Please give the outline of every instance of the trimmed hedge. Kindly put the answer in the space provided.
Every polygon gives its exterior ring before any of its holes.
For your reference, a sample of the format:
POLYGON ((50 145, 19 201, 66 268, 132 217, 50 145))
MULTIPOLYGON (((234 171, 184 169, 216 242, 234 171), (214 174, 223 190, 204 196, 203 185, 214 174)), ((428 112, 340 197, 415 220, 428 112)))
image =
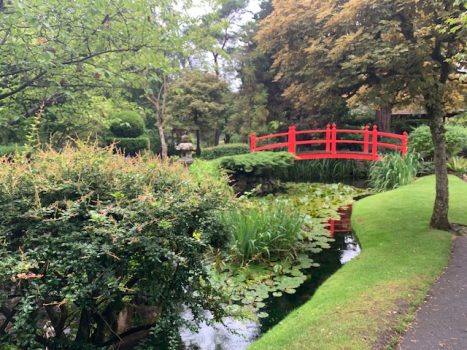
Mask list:
POLYGON ((126 155, 133 156, 143 151, 148 149, 149 145, 149 138, 146 136, 142 136, 133 138, 115 137, 108 140, 107 144, 116 143, 115 147, 120 150, 126 155))
POLYGON ((142 117, 136 112, 132 111, 122 111, 112 115, 112 121, 110 126, 110 130, 115 137, 128 138, 134 138, 143 135, 145 128, 144 121, 142 117))
POLYGON ((281 170, 286 169, 293 165, 295 159, 289 152, 260 152, 256 153, 245 154, 220 158, 214 161, 231 176, 231 183, 237 193, 242 193, 253 190, 263 194, 274 192, 281 188, 281 184, 276 175, 281 170))
POLYGON ((25 148, 24 146, 20 146, 16 144, 9 144, 7 145, 0 145, 0 156, 10 156, 15 154, 15 153, 23 151, 25 148))
POLYGON ((234 143, 228 144, 221 145, 214 147, 210 147, 202 149, 202 152, 200 157, 201 159, 210 160, 220 158, 226 156, 230 156, 242 154, 246 154, 250 152, 249 145, 241 143, 234 143))
POLYGON ((242 155, 230 156, 219 159, 219 166, 230 173, 249 173, 257 175, 262 175, 272 170, 287 168, 293 164, 295 159, 289 152, 258 152, 256 153, 251 153, 242 155))

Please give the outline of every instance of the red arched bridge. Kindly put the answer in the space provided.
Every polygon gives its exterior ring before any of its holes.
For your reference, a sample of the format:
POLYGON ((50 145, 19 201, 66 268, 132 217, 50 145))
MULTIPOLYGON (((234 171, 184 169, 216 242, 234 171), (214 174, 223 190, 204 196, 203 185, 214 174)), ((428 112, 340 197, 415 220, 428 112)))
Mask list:
POLYGON ((258 137, 254 132, 250 137, 250 151, 254 152, 270 150, 277 150, 284 148, 294 155, 298 160, 321 159, 327 159, 331 158, 336 159, 379 160, 379 151, 386 149, 391 149, 400 151, 403 156, 407 153, 407 134, 405 131, 402 135, 378 131, 376 124, 371 130, 367 125, 362 130, 344 129, 338 129, 335 124, 328 124, 325 129, 319 130, 309 130, 297 131, 295 126, 290 126, 288 132, 279 133, 258 137))

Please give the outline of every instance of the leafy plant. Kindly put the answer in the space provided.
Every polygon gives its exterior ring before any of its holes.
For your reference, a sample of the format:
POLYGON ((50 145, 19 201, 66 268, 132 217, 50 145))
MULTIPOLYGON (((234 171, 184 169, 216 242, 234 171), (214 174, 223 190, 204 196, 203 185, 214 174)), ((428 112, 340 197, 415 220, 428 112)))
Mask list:
POLYGON ((115 143, 115 148, 127 155, 135 156, 135 155, 144 151, 144 150, 148 150, 149 144, 149 138, 143 135, 136 137, 116 137, 108 139, 108 144, 115 143))
POLYGON ((135 138, 141 136, 144 132, 145 127, 143 118, 136 112, 132 111, 122 111, 112 115, 111 119, 110 130, 114 136, 124 138, 135 138))
POLYGON ((295 248, 301 237, 301 233, 304 227, 304 220, 303 216, 287 207, 284 202, 278 202, 273 205, 260 205, 262 206, 251 205, 231 210, 224 215, 224 222, 232 234, 230 246, 230 256, 234 262, 243 265, 258 260, 258 261, 281 257, 288 255, 294 256, 296 252, 295 248))
POLYGON ((49 348, 98 348, 118 346, 121 341, 131 344, 132 336, 142 329, 153 330, 146 336, 155 338, 174 333, 186 322, 180 316, 181 307, 189 307, 194 313, 196 322, 203 318, 203 310, 211 310, 216 319, 222 315, 217 292, 209 285, 204 262, 205 253, 211 241, 225 235, 225 230, 218 220, 219 213, 226 205, 231 195, 207 175, 200 181, 192 177, 183 167, 176 164, 162 163, 156 158, 127 158, 110 148, 104 149, 78 143, 77 148, 67 146, 60 152, 52 150, 38 151, 30 158, 18 156, 11 162, 3 161, 0 170, 0 311, 9 332, 0 326, 0 343, 9 343, 22 349, 49 348), (54 327, 55 337, 46 339, 42 328, 47 321, 54 327))
POLYGON ((448 169, 454 172, 459 173, 467 173, 467 159, 462 157, 455 156, 450 158, 447 163, 448 169))
POLYGON ((231 173, 249 173, 257 175, 261 175, 268 171, 281 168, 286 168, 292 165, 294 161, 294 157, 288 152, 257 152, 247 154, 223 157, 218 160, 220 167, 231 173))
MULTIPOLYGON (((419 153, 423 159, 433 159, 434 149, 430 129, 427 125, 422 125, 411 132, 409 136, 409 149, 410 151, 419 153)), ((457 155, 462 149, 467 147, 467 128, 457 125, 446 125, 446 139, 447 155, 453 156, 457 155)))
POLYGON ((325 224, 329 218, 339 219, 338 208, 351 204, 354 197, 363 194, 364 191, 340 184, 325 185, 321 184, 292 184, 287 187, 287 192, 279 195, 271 195, 261 198, 241 198, 246 204, 227 213, 223 217, 231 233, 230 248, 226 257, 218 254, 214 255, 210 277, 212 284, 226 295, 231 302, 228 309, 232 312, 240 312, 244 306, 256 313, 258 317, 268 316, 262 309, 265 305, 264 300, 272 296, 278 297, 285 293, 292 293, 306 280, 309 268, 319 266, 313 260, 314 255, 330 247, 331 238, 325 224))
POLYGON ((231 144, 226 144, 213 147, 203 148, 201 154, 200 158, 208 160, 216 159, 222 157, 242 154, 246 154, 250 152, 249 145, 242 143, 235 143, 231 144))
POLYGON ((377 192, 393 189, 407 184, 413 181, 417 174, 419 165, 419 156, 410 152, 404 158, 396 154, 388 155, 384 156, 380 161, 375 161, 370 168, 369 181, 370 187, 377 192))

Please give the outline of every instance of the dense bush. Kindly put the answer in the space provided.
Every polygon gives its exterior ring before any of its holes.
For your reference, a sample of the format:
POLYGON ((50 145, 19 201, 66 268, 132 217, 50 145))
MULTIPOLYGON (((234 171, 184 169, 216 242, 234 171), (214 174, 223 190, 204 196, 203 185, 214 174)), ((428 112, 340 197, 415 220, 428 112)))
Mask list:
POLYGON ((294 163, 294 158, 289 152, 259 152, 233 156, 222 157, 215 161, 223 169, 229 174, 236 191, 241 193, 255 189, 262 193, 269 193, 278 190, 280 186, 280 182, 275 175, 275 173, 290 166, 294 163))
POLYGON ((419 157, 415 154, 411 153, 403 157, 397 154, 385 155, 380 161, 376 161, 370 166, 369 181, 370 187, 374 190, 379 192, 396 188, 407 184, 413 181, 417 175, 419 164, 419 157))
POLYGON ((210 160, 226 156, 230 156, 234 155, 245 154, 250 152, 249 145, 241 143, 235 143, 231 144, 227 144, 221 145, 214 147, 210 147, 202 149, 202 152, 200 158, 210 160))
POLYGON ((18 152, 21 152, 25 150, 25 147, 14 144, 10 144, 6 145, 0 145, 0 157, 5 156, 11 156, 18 152))
POLYGON ((456 173, 460 173, 462 174, 467 173, 467 159, 462 157, 458 157, 457 156, 450 158, 447 163, 447 166, 449 170, 456 173))
POLYGON ((149 349, 161 339, 161 334, 176 336, 180 326, 186 324, 179 314, 183 307, 190 308, 198 322, 205 314, 202 310, 211 310, 216 317, 222 313, 216 302, 217 297, 207 282, 203 258, 210 242, 206 239, 223 235, 218 213, 225 205, 230 195, 207 175, 200 181, 192 177, 182 166, 166 164, 152 158, 126 158, 112 150, 81 145, 76 148, 66 147, 59 153, 52 150, 36 152, 32 159, 17 158, 14 163, 4 161, 0 169, 0 318, 0 343, 10 343, 22 349, 92 349, 124 346, 130 348, 143 338, 151 339, 144 348, 149 349), (43 326, 53 327, 55 336, 49 339, 44 336, 43 326))
POLYGON ((145 127, 143 118, 136 112, 132 111, 122 111, 112 115, 111 119, 110 130, 114 136, 118 137, 127 138, 133 138, 143 135, 145 127))
POLYGON ((115 148, 121 151, 126 155, 130 155, 133 156, 144 151, 144 150, 148 150, 149 144, 149 140, 145 135, 137 137, 132 138, 116 137, 108 139, 108 144, 115 143, 115 148))
MULTIPOLYGON (((434 149, 430 130, 427 125, 423 125, 412 131, 409 136, 409 150, 419 153, 423 159, 433 159, 434 149)), ((448 156, 456 156, 462 149, 467 148, 467 128, 455 125, 448 125, 446 128, 446 143, 448 156)))

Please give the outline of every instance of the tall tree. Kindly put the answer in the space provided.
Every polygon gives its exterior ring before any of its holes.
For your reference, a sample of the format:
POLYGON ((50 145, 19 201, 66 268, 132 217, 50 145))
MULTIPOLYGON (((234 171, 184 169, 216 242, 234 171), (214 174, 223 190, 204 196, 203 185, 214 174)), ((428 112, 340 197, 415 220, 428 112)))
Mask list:
POLYGON ((214 144, 218 144, 217 133, 210 137, 206 135, 210 132, 222 129, 224 120, 223 115, 226 111, 225 100, 225 96, 228 92, 227 84, 216 76, 217 75, 195 70, 196 71, 187 71, 176 81, 171 85, 169 94, 168 113, 172 119, 172 124, 184 129, 195 132, 196 136, 197 153, 200 154, 202 135, 205 140, 214 139, 214 144))
POLYGON ((465 9, 462 4, 449 0, 333 0, 329 1, 313 0, 304 1, 294 0, 289 1, 275 0, 273 13, 262 24, 258 39, 265 49, 275 48, 274 66, 277 70, 276 78, 286 84, 285 95, 295 104, 310 109, 343 97, 350 103, 369 103, 382 107, 398 103, 418 101, 424 106, 430 119, 430 126, 435 147, 436 196, 431 223, 432 227, 446 230, 450 227, 448 219, 448 181, 446 163, 445 131, 443 123, 446 109, 446 92, 459 83, 462 73, 452 59, 457 55, 464 45, 462 31, 446 30, 450 18, 459 18, 465 9))

